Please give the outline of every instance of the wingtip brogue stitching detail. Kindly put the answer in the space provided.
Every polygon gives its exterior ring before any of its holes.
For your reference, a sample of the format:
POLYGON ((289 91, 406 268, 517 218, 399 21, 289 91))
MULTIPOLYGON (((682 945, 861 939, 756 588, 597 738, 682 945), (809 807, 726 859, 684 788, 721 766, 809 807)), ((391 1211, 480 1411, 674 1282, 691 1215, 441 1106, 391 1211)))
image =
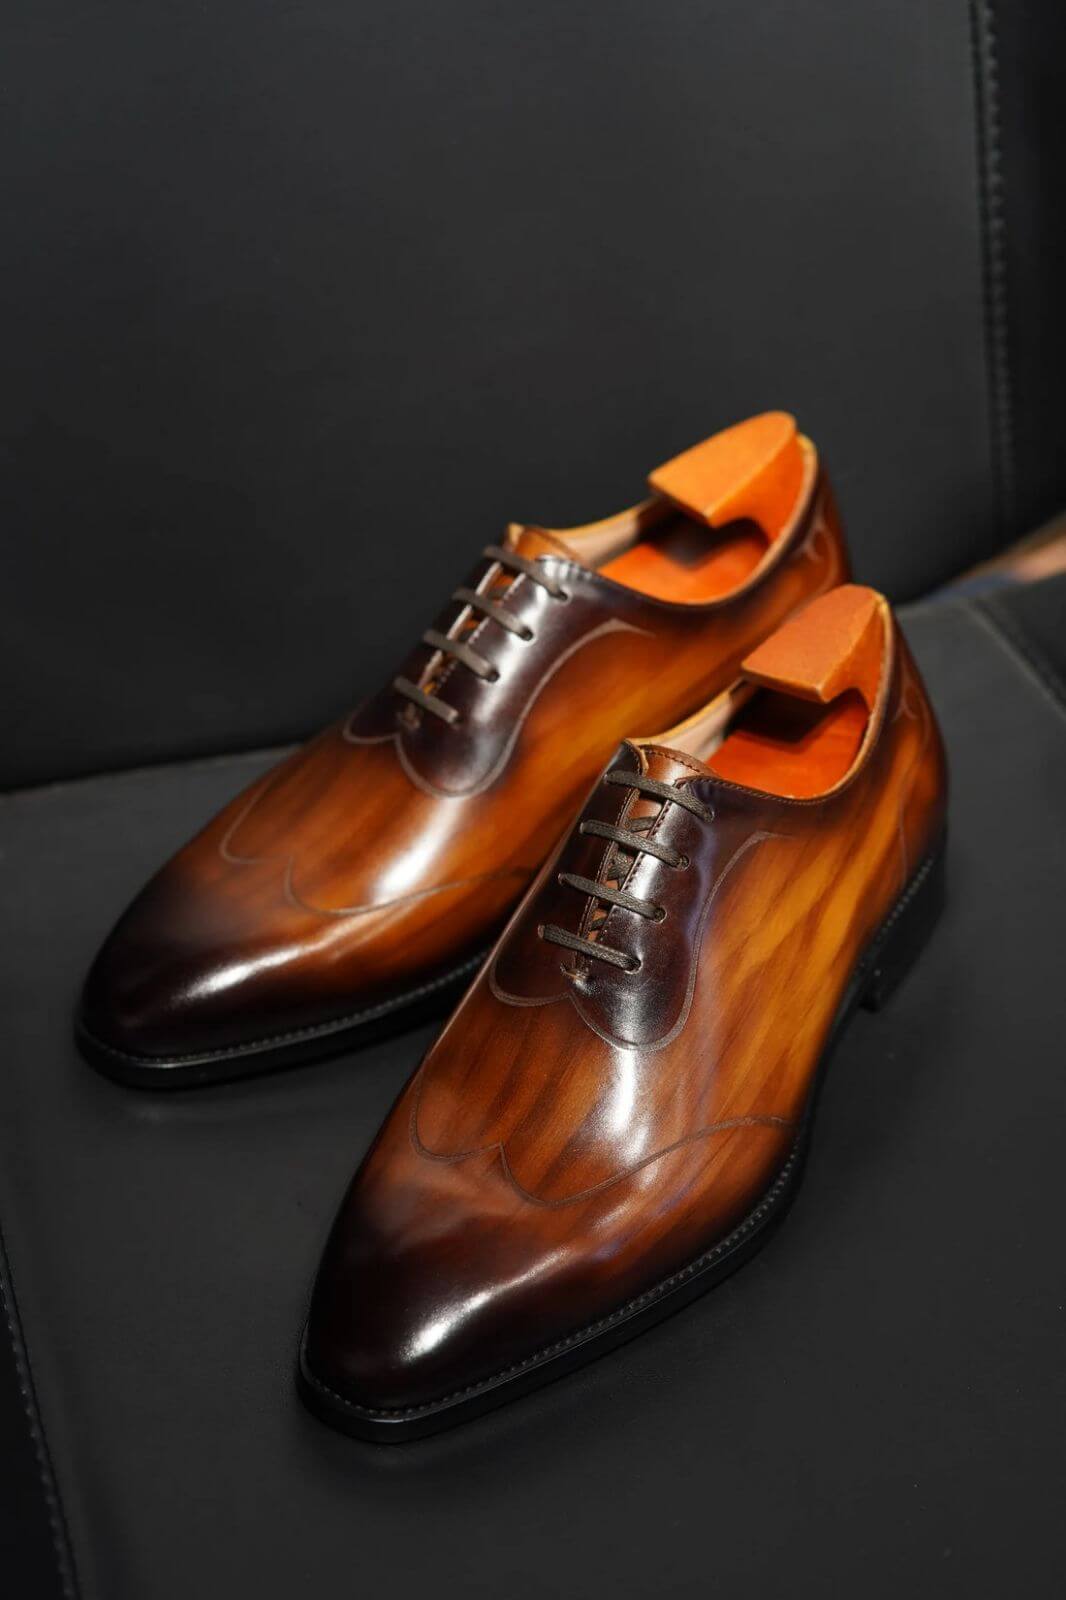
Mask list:
MULTIPOLYGON (((733 870, 749 850, 772 838, 791 843, 790 835, 768 829, 757 829, 742 841, 716 876, 707 893, 694 940, 683 1003, 677 1019, 667 1032, 650 1041, 627 1039, 606 1029, 591 1012, 579 989, 573 986, 542 996, 520 996, 502 987, 497 972, 498 955, 494 956, 486 975, 492 995, 503 1004, 517 1007, 550 1005, 566 999, 572 1004, 586 1026, 606 1044, 615 1048, 652 1052, 664 1049, 676 1039, 683 1030, 690 1014, 706 924, 719 890, 733 870)), ((611 981, 610 974, 603 974, 607 982, 611 981)))
MULTIPOLYGON (((605 963, 629 974, 640 970, 640 960, 602 941, 615 910, 619 909, 653 921, 663 921, 667 912, 661 904, 631 893, 627 886, 638 861, 645 854, 673 868, 679 867, 684 854, 670 846, 662 846, 653 836, 671 804, 677 804, 708 824, 714 819, 714 808, 686 795, 676 786, 650 778, 645 774, 629 774, 616 769, 605 774, 603 782, 629 788, 635 794, 660 801, 660 810, 653 819, 634 819, 627 816, 630 805, 628 797, 619 818, 627 817, 629 827, 610 825, 606 836, 612 841, 602 860, 599 876, 596 880, 568 872, 559 873, 557 881, 586 895, 588 903, 579 925, 583 931, 577 935, 556 924, 539 924, 537 931, 539 938, 571 951, 587 960, 605 963), (625 865, 624 877, 616 887, 607 880, 614 864, 625 865), (610 907, 600 923, 592 922, 597 903, 610 907)), ((595 835, 604 825, 593 822, 579 824, 579 833, 595 835)))
POLYGON ((727 1254, 774 1210, 793 1181, 802 1151, 800 1142, 801 1134, 783 1167, 760 1201, 728 1235, 692 1261, 601 1317, 594 1319, 576 1330, 539 1348, 531 1354, 471 1383, 458 1387, 432 1400, 409 1406, 391 1408, 364 1406, 341 1395, 324 1383, 304 1364, 304 1373, 311 1384, 353 1414, 369 1418, 391 1419, 424 1416, 451 1403, 486 1390, 572 1348, 596 1333, 616 1325, 644 1307, 650 1305, 727 1254))
POLYGON ((477 884, 505 881, 514 878, 523 884, 529 884, 536 869, 519 867, 481 873, 440 884, 431 885, 385 901, 352 906, 326 907, 315 905, 304 898, 295 888, 292 881, 294 862, 291 856, 286 865, 284 886, 286 897, 295 908, 326 918, 351 918, 391 910, 451 891, 470 888, 477 884))
POLYGON ((408 780, 423 793, 433 798, 446 799, 470 799, 486 792, 502 775, 514 751, 523 728, 541 695, 562 667, 578 652, 598 639, 623 631, 653 639, 653 631, 617 618, 609 618, 579 637, 553 659, 514 718, 506 741, 488 769, 466 786, 449 788, 426 778, 414 764, 404 742, 404 730, 397 728, 388 733, 366 737, 350 733, 350 718, 342 736, 351 744, 378 744, 391 742, 395 745, 397 758, 408 780))
POLYGON ((423 681, 417 684, 401 675, 393 679, 393 688, 419 708, 453 726, 461 719, 457 709, 428 689, 425 684, 438 681, 433 662, 459 662, 483 681, 497 681, 500 675, 491 662, 460 636, 465 630, 475 637, 486 620, 532 642, 533 630, 503 604, 520 576, 541 587, 556 601, 566 601, 570 596, 542 562, 530 560, 511 550, 490 544, 481 553, 492 563, 481 584, 473 590, 463 585, 453 593, 452 599, 461 603, 462 609, 447 633, 429 628, 421 638, 434 652, 423 674, 423 681), (498 600, 493 597, 492 590, 500 574, 509 571, 512 579, 498 600), (467 620, 480 611, 483 621, 470 630, 466 629, 467 620))
POLYGON ((409 1120, 409 1134, 411 1145, 419 1157, 437 1164, 454 1165, 481 1156, 494 1155, 508 1184, 523 1201, 542 1210, 557 1211, 586 1201, 643 1171, 656 1162, 680 1150, 721 1133, 758 1128, 790 1128, 796 1126, 796 1119, 773 1114, 747 1114, 718 1120, 690 1132, 651 1152, 638 1161, 616 1171, 600 1181, 575 1192, 555 1199, 545 1199, 524 1185, 515 1174, 508 1155, 509 1135, 458 1151, 436 1151, 426 1144, 419 1129, 419 1119, 425 1075, 423 1068, 414 1092, 409 1120))
POLYGON ((265 854, 243 857, 231 851, 230 841, 251 813, 261 794, 251 798, 219 842, 218 849, 220 855, 230 866, 245 867, 272 864, 277 865, 280 873, 282 898, 293 908, 323 918, 352 918, 393 909, 403 905, 453 890, 469 888, 476 884, 516 878, 521 883, 532 881, 536 868, 521 866, 476 874, 441 884, 434 884, 385 901, 338 907, 328 907, 317 905, 299 893, 294 884, 294 874, 298 865, 295 854, 265 854))

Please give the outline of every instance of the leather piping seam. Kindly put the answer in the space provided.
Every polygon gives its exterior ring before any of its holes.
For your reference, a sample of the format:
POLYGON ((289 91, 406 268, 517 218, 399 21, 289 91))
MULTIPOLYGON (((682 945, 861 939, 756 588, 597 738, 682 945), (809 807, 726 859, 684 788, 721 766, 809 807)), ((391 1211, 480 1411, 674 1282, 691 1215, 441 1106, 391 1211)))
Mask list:
POLYGON ((15 1367, 22 1406, 27 1422, 46 1510, 58 1577, 65 1600, 76 1600, 79 1590, 68 1530, 45 1432, 28 1351, 18 1311, 10 1262, 0 1229, 0 1299, 15 1367))
POLYGON ((1001 532, 1009 532, 1015 522, 1015 435, 1009 331, 1007 317, 1004 181, 1001 146, 999 62, 994 0, 970 0, 979 216, 981 247, 982 285, 993 475, 997 492, 1001 532))
POLYGON ((1066 686, 1047 660, 1002 612, 987 602, 970 601, 966 606, 966 611, 993 636, 996 642, 1013 663, 1034 685, 1060 717, 1066 715, 1066 686))
POLYGON ((440 977, 370 1008, 323 1023, 267 1035, 236 1045, 166 1056, 136 1055, 102 1041, 81 1023, 81 1031, 98 1048, 120 1059, 134 1063, 160 1067, 161 1072, 174 1063, 205 1062, 254 1053, 264 1047, 322 1037, 349 1027, 383 1017, 426 995, 448 986, 476 969, 484 959, 483 951, 440 977))

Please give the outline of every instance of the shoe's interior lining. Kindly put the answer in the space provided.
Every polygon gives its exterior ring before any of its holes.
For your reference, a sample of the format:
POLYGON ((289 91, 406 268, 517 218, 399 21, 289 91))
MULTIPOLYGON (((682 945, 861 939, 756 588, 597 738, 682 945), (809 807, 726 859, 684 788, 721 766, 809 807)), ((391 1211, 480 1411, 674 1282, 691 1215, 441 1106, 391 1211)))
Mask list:
POLYGON ((706 762, 713 772, 732 782, 793 798, 809 798, 833 788, 846 776, 858 755, 868 723, 868 708, 857 690, 849 690, 825 706, 766 689, 758 690, 732 725, 725 740, 706 762))
POLYGON ((699 603, 722 597, 747 582, 770 550, 770 542, 759 526, 751 521, 737 521, 717 530, 677 512, 673 512, 642 541, 600 569, 606 577, 656 598, 679 602, 699 603))
POLYGON ((811 798, 832 789, 846 777, 859 756, 881 688, 888 634, 888 619, 884 603, 874 591, 849 584, 828 593, 787 622, 743 662, 744 678, 703 711, 655 741, 695 756, 723 779, 788 798, 811 798))
POLYGON ((796 433, 793 419, 770 413, 713 437, 651 476, 659 497, 601 522, 559 532, 579 557, 612 580, 656 598, 679 603, 702 603, 723 597, 747 582, 763 563, 778 540, 790 532, 809 499, 818 466, 811 442, 796 433))

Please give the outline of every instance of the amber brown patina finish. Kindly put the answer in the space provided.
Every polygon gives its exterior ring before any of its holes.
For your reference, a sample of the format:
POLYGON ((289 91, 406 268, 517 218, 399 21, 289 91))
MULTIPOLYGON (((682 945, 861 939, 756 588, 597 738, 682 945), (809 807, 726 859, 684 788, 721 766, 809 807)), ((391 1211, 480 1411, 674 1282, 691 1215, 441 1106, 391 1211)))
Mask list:
POLYGON ((471 989, 383 1126, 340 1211, 319 1276, 306 1338, 305 1378, 341 1425, 421 1419, 593 1333, 726 1238, 756 1211, 795 1152, 827 1042, 869 953, 894 926, 943 838, 947 781, 941 738, 920 677, 884 600, 850 585, 803 611, 752 657, 747 687, 763 686, 744 712, 742 687, 668 735, 623 744, 557 853, 547 864, 471 989), (618 885, 656 914, 643 914, 575 892, 573 879, 618 885), (640 826, 660 854, 633 852, 620 863, 602 829, 640 826), (610 947, 625 965, 587 957, 544 936, 558 927, 610 947), (733 783, 714 770, 740 758, 785 793, 733 783), (626 783, 649 778, 698 803, 698 814, 626 783), (822 783, 802 778, 804 750, 822 783), (859 730, 852 727, 855 696, 863 705, 859 730), (792 707, 809 717, 797 734, 792 707), (775 727, 766 704, 784 709, 775 727))
POLYGON ((329 1046, 374 1010, 421 996, 486 950, 616 743, 628 729, 675 720, 731 681, 745 653, 799 605, 847 577, 847 559, 830 489, 813 448, 780 413, 740 427, 740 483, 729 490, 729 450, 711 451, 667 478, 665 492, 606 522, 563 532, 512 526, 503 548, 535 566, 544 583, 486 557, 473 568, 465 585, 519 623, 518 632, 453 601, 436 620, 437 633, 475 648, 485 675, 421 642, 390 685, 312 741, 237 798, 159 872, 127 910, 98 956, 86 986, 81 1017, 83 1045, 108 1070, 163 1067, 158 1082, 183 1081, 181 1067, 192 1062, 197 1081, 273 1064, 294 1047, 329 1046), (447 707, 450 722, 394 687, 400 680, 447 707), (781 501, 790 482, 781 460, 796 474, 789 509, 781 501), (760 488, 759 440, 769 463, 760 488))

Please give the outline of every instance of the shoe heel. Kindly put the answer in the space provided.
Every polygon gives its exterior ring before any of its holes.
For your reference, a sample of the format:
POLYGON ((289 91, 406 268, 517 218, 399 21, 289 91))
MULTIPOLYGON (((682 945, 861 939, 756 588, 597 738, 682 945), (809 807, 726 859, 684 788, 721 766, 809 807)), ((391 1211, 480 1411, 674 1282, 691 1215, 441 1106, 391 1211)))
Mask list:
POLYGON ((868 959, 868 967, 859 1003, 871 1011, 880 1010, 890 998, 923 949, 942 911, 946 897, 945 842, 942 838, 934 853, 928 856, 875 938, 868 959))

